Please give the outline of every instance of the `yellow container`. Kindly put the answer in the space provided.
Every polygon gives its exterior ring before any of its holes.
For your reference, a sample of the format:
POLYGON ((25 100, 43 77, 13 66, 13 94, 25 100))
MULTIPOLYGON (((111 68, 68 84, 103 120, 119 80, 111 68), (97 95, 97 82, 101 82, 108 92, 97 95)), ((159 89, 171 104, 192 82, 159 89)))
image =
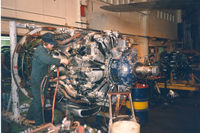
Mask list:
MULTIPOLYGON (((144 101, 142 102, 133 102, 133 106, 135 110, 141 110, 148 109, 148 101, 144 101)), ((130 109, 130 101, 126 101, 126 107, 130 109)))

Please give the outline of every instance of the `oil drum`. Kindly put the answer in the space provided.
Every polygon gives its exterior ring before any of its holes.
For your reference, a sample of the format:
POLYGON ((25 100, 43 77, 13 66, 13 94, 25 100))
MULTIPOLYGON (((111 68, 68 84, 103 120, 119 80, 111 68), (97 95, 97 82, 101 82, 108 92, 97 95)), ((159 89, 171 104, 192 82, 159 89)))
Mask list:
MULTIPOLYGON (((138 123, 143 124, 145 124, 148 120, 148 87, 150 87, 146 84, 137 83, 131 90, 132 97, 134 110, 136 118, 138 122, 138 123)), ((126 103, 126 107, 130 109, 130 103, 128 100, 126 103)))

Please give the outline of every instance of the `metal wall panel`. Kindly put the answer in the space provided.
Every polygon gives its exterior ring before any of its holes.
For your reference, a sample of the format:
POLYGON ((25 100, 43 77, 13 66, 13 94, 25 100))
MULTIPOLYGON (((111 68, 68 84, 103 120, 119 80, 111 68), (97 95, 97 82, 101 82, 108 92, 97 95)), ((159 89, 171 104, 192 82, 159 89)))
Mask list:
MULTIPOLYGON (((43 11, 44 15, 48 15, 53 16, 61 17, 65 18, 65 8, 66 8, 65 6, 67 1, 65 0, 43 0, 44 4, 43 5, 43 11)), ((70 3, 70 2, 71 1, 67 2, 70 3)))
MULTIPOLYGON (((20 19, 31 20, 39 22, 43 22, 53 24, 64 25, 66 24, 70 26, 80 26, 75 22, 79 21, 80 23, 80 0, 2 0, 2 17, 8 17, 20 19)), ((4 32, 6 28, 8 32, 8 27, 2 27, 4 32)))
MULTIPOLYGON (((41 14, 43 13, 43 0, 15 0, 16 5, 16 9, 22 12, 29 12, 41 14)), ((11 0, 7 0, 9 1, 11 0)))
POLYGON ((16 7, 16 0, 1 0, 1 7, 3 7, 15 9, 16 7))

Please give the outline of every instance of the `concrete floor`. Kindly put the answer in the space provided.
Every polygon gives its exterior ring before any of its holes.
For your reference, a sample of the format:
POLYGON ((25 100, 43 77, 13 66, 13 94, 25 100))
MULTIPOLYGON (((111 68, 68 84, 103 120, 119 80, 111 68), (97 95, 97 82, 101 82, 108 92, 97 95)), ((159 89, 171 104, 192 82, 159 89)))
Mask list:
MULTIPOLYGON (((159 99, 157 99, 157 103, 152 107, 153 106, 150 106, 148 114, 148 122, 145 123, 147 124, 141 125, 141 133, 200 133, 200 93, 194 93, 182 91, 177 94, 181 95, 173 100, 173 101, 169 102, 169 101, 164 103, 162 102, 158 102, 159 99)), ((84 119, 83 123, 87 123, 92 125, 92 127, 100 127, 105 126, 105 122, 104 124, 101 119, 100 121, 93 117, 93 121, 92 118, 84 119)))
MULTIPOLYGON (((196 93, 192 94, 187 92, 185 96, 185 94, 175 99, 173 103, 163 104, 163 102, 160 102, 160 104, 157 104, 152 107, 151 105, 149 109, 148 120, 147 124, 141 125, 141 133, 200 133, 200 93, 196 93)), ((89 118, 79 119, 78 120, 82 121, 81 125, 85 124, 89 125, 94 128, 101 129, 105 129, 106 131, 106 127, 108 123, 108 119, 106 125, 105 122, 103 118, 99 118, 96 116, 94 116, 89 118)), ((4 128, 2 131, 6 133, 11 132, 13 131, 10 131, 6 132, 5 129, 6 126, 3 125, 2 128, 4 128)), ((18 133, 14 129, 14 133, 18 133)), ((12 125, 11 123, 8 124, 12 125)), ((158 98, 157 101, 159 100, 158 98)))
POLYGON ((144 125, 141 128, 141 133, 200 133, 200 97, 199 93, 195 93, 193 94, 189 93, 186 95, 182 96, 175 99, 173 103, 167 104, 162 104, 149 109, 149 113, 148 122, 144 125))

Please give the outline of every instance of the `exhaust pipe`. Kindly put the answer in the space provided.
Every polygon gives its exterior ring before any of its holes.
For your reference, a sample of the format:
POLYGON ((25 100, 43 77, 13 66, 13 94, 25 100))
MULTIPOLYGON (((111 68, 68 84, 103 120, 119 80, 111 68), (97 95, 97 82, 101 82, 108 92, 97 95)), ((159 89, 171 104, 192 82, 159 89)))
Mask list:
POLYGON ((66 112, 66 110, 67 110, 71 111, 69 112, 76 116, 83 118, 84 117, 91 117, 91 115, 95 115, 100 111, 101 107, 99 106, 93 106, 85 105, 85 106, 78 104, 67 102, 68 103, 61 102, 59 103, 57 103, 57 107, 64 112, 66 112))

